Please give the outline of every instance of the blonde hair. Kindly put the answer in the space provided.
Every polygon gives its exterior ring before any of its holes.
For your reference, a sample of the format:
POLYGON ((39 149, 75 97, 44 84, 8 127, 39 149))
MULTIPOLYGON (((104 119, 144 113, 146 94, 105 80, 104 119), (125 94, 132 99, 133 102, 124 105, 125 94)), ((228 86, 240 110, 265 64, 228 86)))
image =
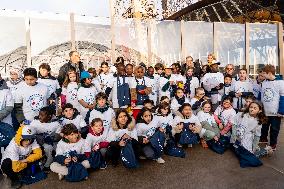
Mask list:
POLYGON ((65 89, 66 88, 70 82, 69 75, 73 73, 76 75, 76 83, 79 83, 79 78, 77 73, 75 73, 77 72, 73 70, 69 70, 66 75, 64 81, 62 85, 65 89))

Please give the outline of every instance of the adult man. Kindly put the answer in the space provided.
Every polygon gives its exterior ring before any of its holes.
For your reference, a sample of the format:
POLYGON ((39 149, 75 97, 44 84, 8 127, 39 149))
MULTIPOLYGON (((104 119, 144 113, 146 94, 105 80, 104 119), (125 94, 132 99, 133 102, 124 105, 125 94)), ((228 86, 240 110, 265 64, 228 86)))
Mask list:
POLYGON ((65 64, 60 68, 58 77, 58 81, 61 87, 63 83, 68 71, 71 70, 75 70, 78 75, 79 78, 82 71, 84 71, 84 66, 82 62, 80 60, 80 56, 78 52, 76 51, 71 51, 69 54, 70 59, 68 63, 65 64))
POLYGON ((193 67, 194 68, 194 72, 193 76, 198 77, 199 79, 201 71, 201 67, 199 61, 200 60, 193 62, 193 58, 191 56, 187 56, 186 59, 186 63, 182 65, 181 72, 182 75, 185 75, 186 70, 190 67, 193 67))

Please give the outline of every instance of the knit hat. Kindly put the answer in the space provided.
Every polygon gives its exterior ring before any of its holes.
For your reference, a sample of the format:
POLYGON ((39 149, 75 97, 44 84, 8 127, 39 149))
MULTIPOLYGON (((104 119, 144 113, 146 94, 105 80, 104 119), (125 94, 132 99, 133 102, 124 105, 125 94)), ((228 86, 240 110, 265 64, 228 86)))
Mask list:
POLYGON ((91 78, 91 76, 89 72, 85 71, 83 71, 82 73, 81 71, 80 80, 82 80, 87 78, 91 78))
POLYGON ((9 71, 12 72, 17 73, 20 78, 22 71, 22 69, 18 67, 17 67, 11 67, 9 71))
POLYGON ((29 126, 25 126, 22 131, 22 139, 29 139, 30 140, 35 138, 34 132, 29 126))

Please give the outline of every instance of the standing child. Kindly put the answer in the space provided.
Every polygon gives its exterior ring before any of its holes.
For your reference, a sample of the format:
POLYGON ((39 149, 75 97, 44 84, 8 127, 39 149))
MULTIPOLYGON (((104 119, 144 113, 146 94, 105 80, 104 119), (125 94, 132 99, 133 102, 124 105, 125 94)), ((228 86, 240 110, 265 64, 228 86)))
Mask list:
POLYGON ((21 185, 20 178, 21 174, 27 169, 31 168, 36 161, 42 158, 42 151, 40 147, 34 139, 34 135, 32 130, 29 128, 25 126, 21 126, 18 130, 15 136, 11 141, 8 146, 5 150, 3 154, 3 157, 1 161, 1 168, 4 174, 5 173, 11 180, 11 187, 14 188, 20 188, 22 184, 21 185))
POLYGON ((178 88, 175 93, 175 96, 172 98, 171 103, 171 109, 174 115, 177 115, 179 107, 181 106, 185 103, 189 103, 189 99, 186 97, 182 88, 178 88))
POLYGON ((101 118, 99 119, 103 120, 104 132, 107 133, 108 133, 111 123, 112 118, 115 116, 115 112, 114 111, 107 103, 107 96, 105 93, 101 92, 96 95, 96 104, 94 108, 90 113, 89 122, 90 123, 96 118, 101 118))
MULTIPOLYGON (((51 171, 52 171, 58 174, 59 178, 59 180, 61 180, 70 173, 68 167, 69 165, 73 163, 79 163, 83 165, 86 169, 90 168, 90 165, 84 153, 84 150, 85 140, 81 138, 79 133, 75 125, 71 124, 67 124, 62 128, 63 138, 58 142, 56 150, 55 160, 50 166, 51 171), (75 152, 78 156, 72 156, 75 152)), ((85 179, 87 179, 88 178, 86 174, 85 179)))
POLYGON ((252 83, 248 80, 247 75, 247 70, 245 69, 240 69, 239 74, 239 80, 235 82, 234 83, 231 87, 229 95, 232 97, 233 97, 233 106, 235 110, 239 110, 242 109, 245 103, 245 97, 249 95, 253 94, 253 88, 252 83))
POLYGON ((102 91, 101 90, 101 87, 99 81, 97 79, 97 73, 95 68, 90 67, 88 70, 89 75, 90 74, 93 86, 95 87, 98 92, 102 91))
POLYGON ((13 127, 11 113, 13 109, 14 105, 14 100, 12 96, 11 92, 8 87, 4 79, 3 80, 0 74, 0 125, 4 124, 5 123, 12 127, 13 127))
POLYGON ((46 163, 45 161, 44 167, 48 170, 50 165, 53 161, 52 151, 56 149, 54 149, 55 144, 54 146, 57 131, 57 134, 61 127, 59 122, 56 120, 52 119, 55 113, 54 109, 53 109, 49 107, 44 107, 40 109, 39 116, 37 116, 29 125, 25 126, 28 127, 32 129, 33 130, 36 137, 38 143, 42 146, 43 146, 45 154, 47 158, 46 163))
POLYGON ((264 106, 265 113, 268 118, 268 120, 267 124, 264 124, 262 128, 261 135, 261 142, 268 142, 267 138, 268 136, 268 130, 270 133, 270 141, 269 145, 271 146, 273 150, 276 150, 277 140, 280 129, 281 121, 282 116, 283 118, 284 112, 284 84, 283 80, 276 80, 275 73, 275 67, 272 65, 266 65, 263 69, 263 74, 266 79, 262 84, 261 96, 261 100, 264 106))
POLYGON ((92 83, 91 76, 88 72, 84 71, 81 74, 80 79, 81 85, 79 89, 78 88, 78 93, 77 97, 80 104, 80 108, 79 110, 80 114, 83 116, 84 120, 88 111, 93 109, 95 106, 96 105, 95 96, 98 92, 97 91, 93 85, 92 83))
POLYGON ((172 68, 168 66, 165 67, 165 71, 163 75, 163 76, 160 77, 159 82, 159 97, 166 96, 170 97, 170 98, 174 96, 174 87, 175 89, 174 77, 172 75, 172 68))
POLYGON ((89 132, 85 141, 85 154, 88 158, 92 154, 90 153, 99 151, 102 158, 100 160, 100 169, 105 169, 107 165, 105 161, 105 157, 107 149, 109 143, 107 141, 107 132, 104 128, 102 119, 98 118, 94 118, 90 123, 90 125, 89 132))
POLYGON ((149 95, 149 99, 153 101, 155 106, 157 104, 158 96, 158 78, 159 76, 155 74, 154 73, 155 70, 154 69, 152 66, 150 66, 147 71, 147 75, 146 75, 150 80, 152 91, 149 95))
POLYGON ((230 75, 225 75, 224 78, 224 85, 223 89, 219 90, 219 94, 222 96, 222 100, 225 96, 229 95, 230 89, 231 89, 232 81, 232 76, 230 75))
POLYGON ((189 98, 193 98, 195 96, 195 92, 196 90, 199 86, 199 80, 198 78, 193 76, 194 72, 194 68, 193 67, 189 67, 188 69, 187 67, 185 78, 185 83, 184 87, 186 96, 189 98))
POLYGON ((220 134, 226 136, 230 136, 231 134, 231 130, 233 122, 233 120, 236 114, 236 112, 232 106, 233 100, 230 96, 228 96, 223 99, 222 103, 223 104, 218 106, 214 113, 214 117, 216 122, 217 123, 220 130, 220 134))
POLYGON ((39 72, 38 77, 39 75, 38 82, 43 84, 47 86, 48 88, 48 97, 50 102, 48 103, 52 104, 55 109, 57 109, 57 105, 58 103, 57 99, 60 95, 62 90, 61 89, 59 83, 57 79, 51 75, 51 69, 49 65, 45 63, 44 63, 39 66, 39 72))
POLYGON ((100 72, 97 77, 98 82, 99 80, 100 87, 102 92, 106 93, 106 89, 109 84, 109 82, 113 80, 113 74, 109 72, 110 69, 108 63, 106 62, 102 62, 100 68, 100 72))
POLYGON ((142 145, 142 149, 144 156, 148 159, 156 160, 157 162, 161 164, 165 163, 165 161, 160 157, 160 153, 158 154, 157 155, 156 150, 153 146, 150 141, 150 138, 155 134, 156 130, 158 130, 163 133, 165 132, 165 128, 161 127, 158 127, 157 120, 153 120, 153 116, 151 111, 144 107, 138 115, 136 127, 137 131, 138 139, 139 143, 142 145))
POLYGON ((24 71, 24 78, 25 82, 22 86, 22 87, 17 89, 16 93, 15 102, 16 116, 18 121, 21 122, 25 119, 31 121, 33 120, 35 116, 37 116, 41 108, 47 105, 48 92, 48 88, 44 85, 37 82, 37 72, 35 68, 26 68, 24 71))
POLYGON ((79 87, 78 86, 79 81, 78 76, 75 71, 71 70, 70 71, 69 70, 62 86, 61 104, 61 105, 63 108, 65 104, 68 103, 72 104, 78 111, 80 107, 77 96, 77 92, 79 87))
POLYGON ((21 68, 15 67, 14 67, 10 69, 10 76, 7 81, 7 85, 11 92, 13 97, 14 100, 15 98, 15 93, 17 89, 22 85, 20 84, 23 84, 22 72, 21 68))

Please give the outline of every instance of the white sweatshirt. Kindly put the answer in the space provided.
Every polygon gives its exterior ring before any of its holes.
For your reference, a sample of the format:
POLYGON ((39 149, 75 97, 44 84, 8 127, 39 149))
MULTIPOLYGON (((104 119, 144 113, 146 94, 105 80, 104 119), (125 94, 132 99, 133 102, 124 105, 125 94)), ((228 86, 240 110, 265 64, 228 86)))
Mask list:
MULTIPOLYGON (((90 105, 95 103, 95 97, 97 93, 97 91, 94 86, 92 86, 88 88, 82 87, 81 86, 78 90, 77 96, 78 100, 82 100, 88 104, 90 105)), ((82 115, 84 119, 85 118, 87 113, 89 110, 90 109, 83 107, 80 103, 80 107, 79 111, 81 115, 82 115)))
POLYGON ((107 138, 107 133, 105 130, 102 135, 98 136, 96 136, 90 133, 88 133, 86 138, 85 141, 85 145, 84 149, 85 147, 84 151, 87 152, 91 152, 92 149, 95 145, 100 143, 101 142, 106 142, 107 138))
POLYGON ((93 109, 90 114, 89 120, 89 124, 91 123, 93 119, 98 118, 102 119, 103 121, 103 125, 105 130, 104 132, 108 133, 111 123, 112 119, 115 117, 115 113, 113 109, 112 108, 108 108, 108 110, 102 113, 101 112, 96 110, 97 109, 93 109))
POLYGON ((13 99, 15 99, 16 90, 20 87, 21 87, 21 85, 25 82, 23 81, 22 81, 18 83, 15 85, 13 84, 9 81, 7 81, 7 85, 11 92, 13 99))
POLYGON ((76 151, 78 155, 79 154, 84 154, 85 140, 81 138, 78 142, 74 143, 68 143, 63 141, 62 139, 58 142, 56 150, 56 156, 61 155, 66 156, 72 151, 76 151))
MULTIPOLYGON (((14 105, 14 100, 11 93, 9 89, 4 89, 0 90, 0 110, 4 110, 7 107, 13 107, 14 105)), ((12 120, 11 113, 2 120, 0 120, 0 122, 3 122, 8 124, 12 126, 12 120)))
MULTIPOLYGON (((252 83, 248 80, 243 81, 237 80, 239 81, 233 82, 235 83, 231 86, 230 91, 232 91, 236 93, 243 92, 253 92, 253 87, 252 83)), ((240 109, 244 107, 245 103, 245 98, 239 97, 234 97, 233 100, 233 107, 236 109, 240 109), (239 105, 238 103, 239 100, 239 105)))
POLYGON ((48 89, 44 84, 38 83, 34 86, 30 86, 25 83, 23 83, 23 85, 19 88, 18 88, 16 92, 15 103, 23 103, 23 111, 25 119, 30 120, 30 121, 34 120, 34 117, 38 115, 41 108, 45 107, 47 104, 48 93, 48 89))
POLYGON ((62 127, 67 124, 70 124, 71 123, 75 125, 79 132, 80 131, 81 131, 82 128, 87 126, 87 125, 83 117, 81 116, 83 115, 77 115, 74 119, 70 119, 63 117, 60 119, 61 125, 62 127))
POLYGON ((68 103, 72 104, 74 108, 76 108, 79 112, 80 108, 80 105, 78 101, 77 95, 78 89, 78 84, 75 82, 70 82, 67 86, 67 88, 62 88, 62 94, 66 96, 66 103, 68 103))
POLYGON ((113 130, 113 128, 110 128, 108 133, 107 140, 109 142, 116 141, 120 141, 121 137, 125 134, 129 135, 130 137, 135 139, 138 140, 137 133, 137 131, 135 127, 133 130, 128 130, 128 128, 124 129, 113 130))
POLYGON ((48 88, 48 96, 49 98, 51 94, 55 93, 57 89, 60 89, 60 87, 59 83, 57 79, 46 79, 38 78, 38 82, 43 84, 47 86, 48 88))
POLYGON ((59 133, 59 132, 61 128, 61 126, 59 122, 57 121, 55 121, 47 123, 41 123, 38 119, 37 121, 36 119, 32 121, 28 127, 32 128, 32 129, 35 133, 36 134, 41 134, 45 133, 48 134, 59 133))
MULTIPOLYGON (((173 113, 177 111, 178 111, 178 110, 182 105, 183 104, 179 104, 176 98, 174 96, 171 100, 171 109, 173 112, 173 113)), ((190 101, 186 96, 185 98, 185 102, 183 103, 190 103, 190 101)))
POLYGON ((136 124, 137 134, 139 136, 143 136, 148 138, 152 136, 155 132, 158 126, 158 121, 157 119, 153 119, 149 124, 143 123, 138 123, 136 124))

